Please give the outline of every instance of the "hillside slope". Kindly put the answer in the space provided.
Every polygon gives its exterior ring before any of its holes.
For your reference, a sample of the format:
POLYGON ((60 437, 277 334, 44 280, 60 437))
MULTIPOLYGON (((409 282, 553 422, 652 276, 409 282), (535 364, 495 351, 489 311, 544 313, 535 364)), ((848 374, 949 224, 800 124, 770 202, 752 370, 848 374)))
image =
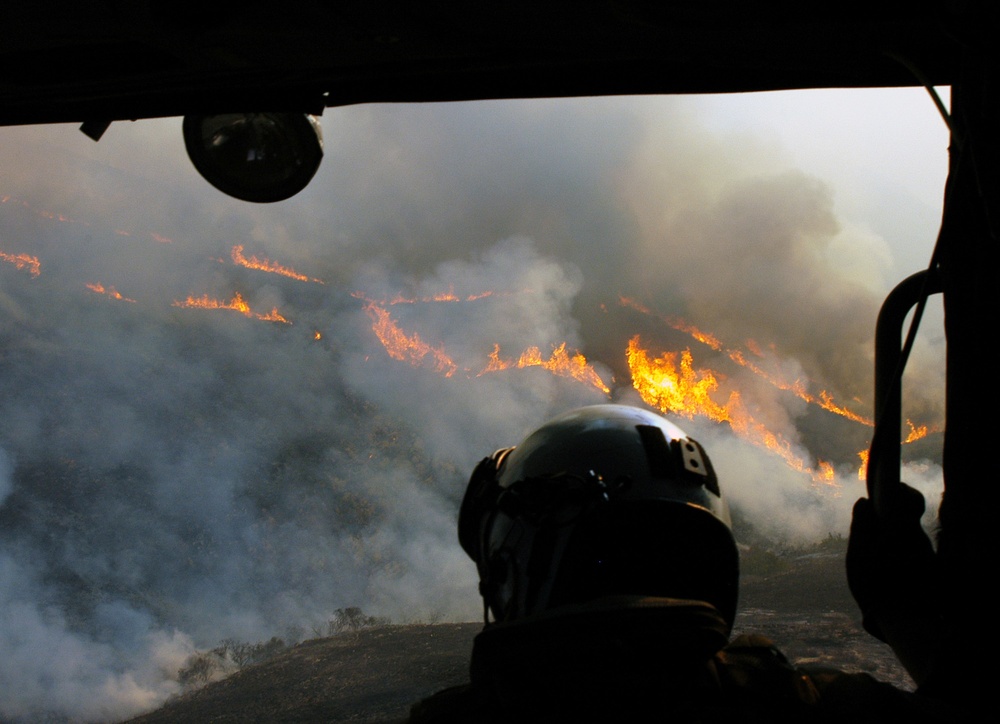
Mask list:
MULTIPOLYGON (((384 626, 303 642, 270 660, 239 671, 228 678, 168 702, 160 709, 132 720, 129 724, 278 722, 403 722, 412 703, 438 690, 467 681, 468 663, 474 636, 482 628, 480 623, 384 626)), ((822 663, 853 671, 865 671, 907 689, 912 685, 888 648, 865 634, 845 583, 841 555, 803 557, 791 563, 784 571, 767 576, 747 576, 742 583, 741 610, 736 623, 737 632, 753 631, 769 636, 796 663, 822 663)))

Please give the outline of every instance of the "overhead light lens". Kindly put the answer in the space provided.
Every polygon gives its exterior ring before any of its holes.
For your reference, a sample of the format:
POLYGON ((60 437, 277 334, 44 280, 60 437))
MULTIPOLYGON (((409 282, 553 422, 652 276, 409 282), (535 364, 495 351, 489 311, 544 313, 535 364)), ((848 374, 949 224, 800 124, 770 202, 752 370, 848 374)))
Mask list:
POLYGON ((288 113, 245 113, 208 116, 185 116, 183 123, 183 134, 188 154, 195 167, 207 181, 226 194, 247 201, 263 203, 280 201, 291 197, 306 187, 317 171, 323 155, 322 135, 318 118, 312 115, 288 113))

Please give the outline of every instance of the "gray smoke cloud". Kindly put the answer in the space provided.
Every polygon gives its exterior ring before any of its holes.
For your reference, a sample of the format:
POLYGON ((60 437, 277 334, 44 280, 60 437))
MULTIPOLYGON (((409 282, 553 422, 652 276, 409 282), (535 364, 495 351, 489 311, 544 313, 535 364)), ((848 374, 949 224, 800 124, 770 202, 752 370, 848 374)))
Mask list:
MULTIPOLYGON (((812 465, 821 456, 836 465, 838 489, 821 485, 705 418, 677 421, 707 446, 734 505, 773 536, 801 541, 845 531, 851 503, 863 492, 855 453, 866 445, 868 428, 818 409, 732 362, 727 351, 756 349, 759 364, 870 414, 871 339, 891 260, 882 237, 836 217, 833 187, 789 165, 763 141, 712 134, 685 100, 590 99, 420 106, 365 106, 328 111, 324 122, 327 158, 312 186, 292 200, 268 207, 244 204, 219 195, 188 167, 177 120, 115 125, 96 146, 71 127, 3 129, 0 252, 38 257, 40 274, 0 261, 0 598, 4 660, 0 667, 0 719, 116 720, 155 706, 177 690, 176 672, 190 653, 227 639, 301 638, 348 605, 395 621, 476 620, 481 614, 474 567, 457 545, 454 521, 469 473, 479 459, 570 407, 612 400, 642 404, 629 379, 624 347, 639 332, 654 354, 690 348, 696 365, 721 372, 720 400, 738 388, 755 416, 812 465), (609 391, 537 368, 486 371, 492 353, 509 363, 534 346, 545 358, 561 345, 584 354, 609 391), (425 357, 394 359, 375 333, 372 302, 406 335, 447 356, 449 376, 425 357), (305 281, 233 264, 234 245, 307 276, 305 281), (177 306, 189 297, 231 301, 238 293, 253 313, 177 306), (717 351, 662 322, 680 317, 725 341, 717 351), (94 292, 87 283, 113 287, 124 299, 94 292), (643 303, 650 313, 620 304, 621 295, 643 303), (275 308, 290 324, 261 320, 275 308)), ((939 410, 933 341, 922 343, 914 371, 922 410, 939 410)), ((933 497, 940 471, 931 460, 908 472, 933 497)))

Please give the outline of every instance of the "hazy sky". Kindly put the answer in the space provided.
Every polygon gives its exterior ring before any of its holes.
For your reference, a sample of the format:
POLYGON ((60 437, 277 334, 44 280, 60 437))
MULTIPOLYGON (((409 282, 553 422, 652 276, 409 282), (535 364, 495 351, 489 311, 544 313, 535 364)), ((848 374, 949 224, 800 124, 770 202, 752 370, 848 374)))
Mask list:
MULTIPOLYGON (((947 160, 947 132, 924 90, 790 93, 690 98, 623 98, 330 108, 323 117, 326 157, 310 188, 285 203, 253 206, 221 195, 196 175, 184 152, 178 119, 113 124, 98 144, 69 126, 0 129, 0 605, 3 609, 0 718, 34 720, 47 713, 90 721, 125 716, 156 705, 176 690, 175 672, 190 652, 229 637, 250 640, 307 635, 347 605, 397 620, 475 620, 480 614, 473 566, 456 545, 456 510, 474 462, 570 407, 608 400, 642 404, 630 381, 625 349, 636 334, 652 356, 689 349, 695 366, 719 374, 719 404, 737 391, 746 410, 809 466, 830 462, 835 485, 825 486, 703 416, 675 421, 707 447, 732 505, 774 536, 800 541, 845 531, 851 504, 864 490, 856 472, 870 427, 824 410, 772 383, 779 376, 870 417, 872 333, 879 303, 893 284, 927 264, 937 229, 947 160), (536 368, 483 373, 493 355, 508 362, 535 346, 546 359, 560 346, 583 354, 607 390, 536 368), (372 328, 382 312, 425 353, 393 359, 372 328), (234 262, 233 248, 296 272, 299 277, 249 269, 234 262), (249 312, 184 306, 203 298, 234 306, 237 293, 249 312), (719 347, 703 344, 681 330, 681 321, 717 336, 719 347), (733 363, 736 353, 752 359, 769 377, 733 363), (423 301, 446 293, 463 302, 423 301)), ((941 424, 942 336, 938 313, 931 314, 909 376, 907 412, 919 424, 941 424)), ((908 480, 931 492, 941 479, 931 450, 907 467, 908 480)))

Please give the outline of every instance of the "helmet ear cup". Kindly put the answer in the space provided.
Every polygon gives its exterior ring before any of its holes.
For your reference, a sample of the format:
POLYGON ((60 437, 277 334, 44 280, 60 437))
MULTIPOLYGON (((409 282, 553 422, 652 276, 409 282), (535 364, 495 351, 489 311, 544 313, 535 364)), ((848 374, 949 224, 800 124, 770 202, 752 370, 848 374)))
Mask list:
POLYGON ((485 520, 496 508, 498 500, 503 492, 498 481, 499 470, 505 458, 515 448, 511 447, 498 450, 478 463, 471 476, 460 508, 458 526, 458 539, 464 551, 478 564, 482 564, 482 537, 485 520))

